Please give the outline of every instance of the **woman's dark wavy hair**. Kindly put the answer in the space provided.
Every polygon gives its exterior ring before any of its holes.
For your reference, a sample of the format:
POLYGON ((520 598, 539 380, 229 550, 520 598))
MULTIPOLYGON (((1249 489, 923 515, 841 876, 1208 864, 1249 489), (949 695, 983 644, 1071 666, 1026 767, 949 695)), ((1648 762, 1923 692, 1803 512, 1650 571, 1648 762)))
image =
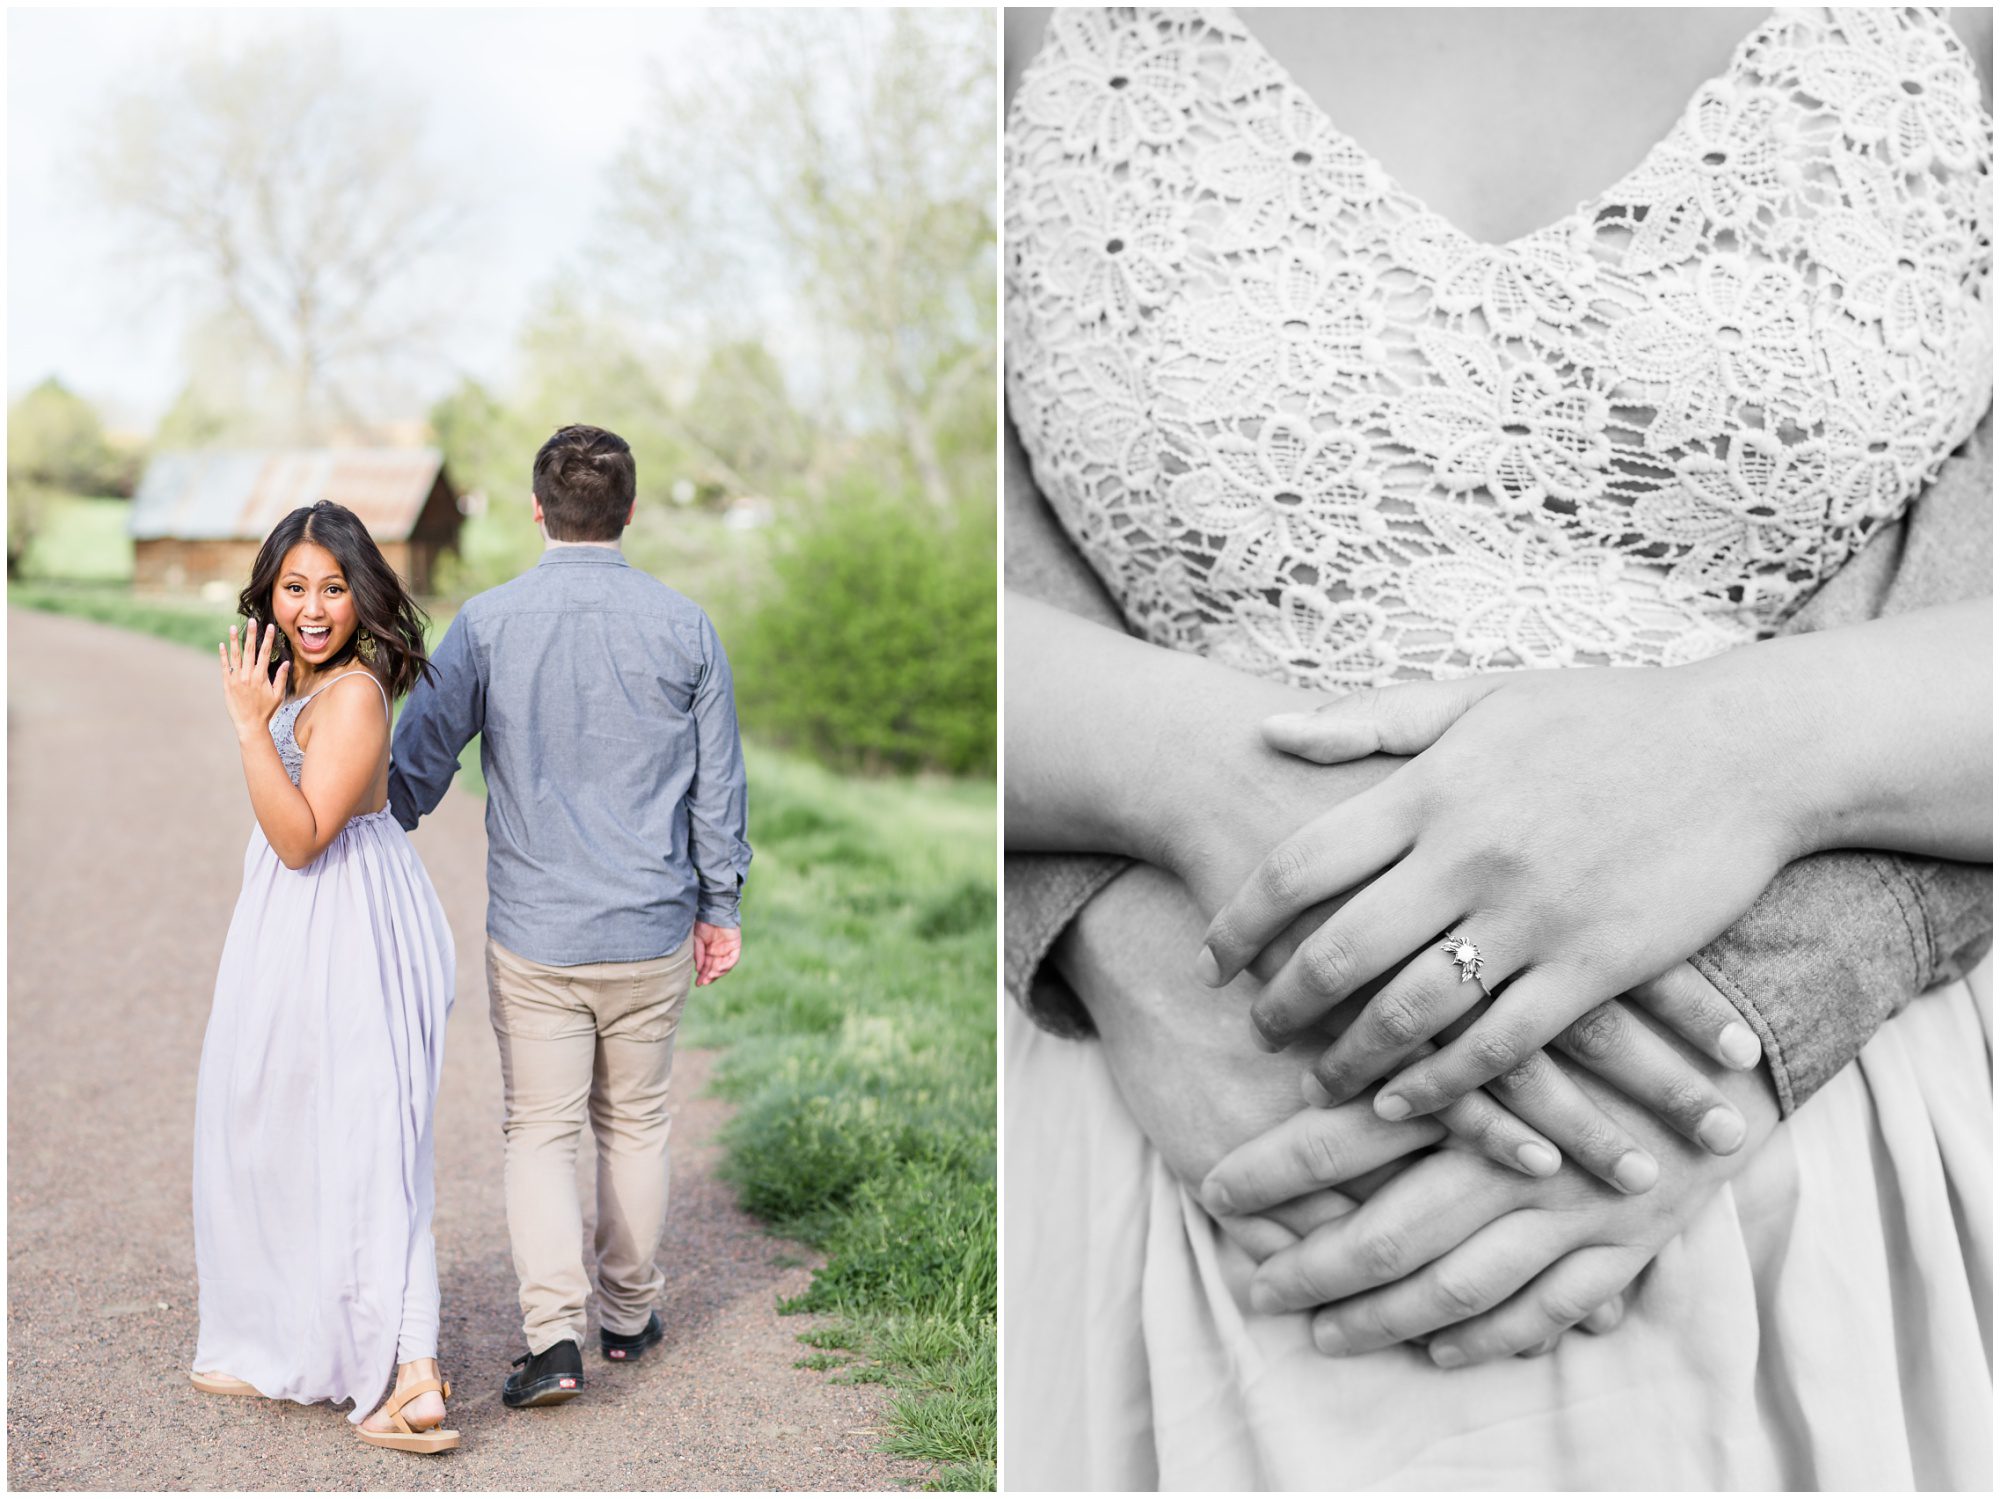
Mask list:
MULTIPOLYGON (((333 555, 349 587, 357 618, 357 629, 338 654, 322 665, 322 671, 363 659, 381 675, 393 699, 433 675, 425 645, 426 619, 360 519, 345 506, 323 499, 308 507, 296 508, 280 521, 259 549, 248 584, 239 597, 238 612, 250 620, 253 644, 275 620, 271 601, 287 554, 302 541, 317 544, 333 555), (363 656, 358 646, 365 632, 373 640, 372 655, 363 656)), ((271 659, 271 670, 290 658, 290 642, 280 628, 271 659)))

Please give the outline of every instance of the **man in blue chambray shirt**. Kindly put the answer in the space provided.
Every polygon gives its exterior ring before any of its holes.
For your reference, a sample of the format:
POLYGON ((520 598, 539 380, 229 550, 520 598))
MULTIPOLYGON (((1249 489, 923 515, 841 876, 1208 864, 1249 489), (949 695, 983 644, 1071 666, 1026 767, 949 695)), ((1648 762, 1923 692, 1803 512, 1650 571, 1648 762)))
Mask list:
POLYGON ((598 1139, 599 1340, 608 1360, 636 1360, 663 1335, 655 1304, 664 1279, 655 1262, 667 1208, 669 1118, 666 1103, 678 1017, 691 987, 721 978, 740 956, 738 896, 748 865, 745 779, 728 663, 712 623, 696 604, 626 562, 618 542, 635 511, 636 465, 625 441, 593 426, 566 426, 539 449, 533 469, 534 516, 548 543, 537 567, 466 602, 434 653, 435 679, 414 689, 394 733, 389 801, 406 830, 442 800, 464 746, 477 734, 488 791, 488 987, 505 1088, 505 1196, 528 1350, 502 1392, 510 1408, 559 1403, 580 1394, 588 1293, 574 1158, 587 1107, 598 1139))

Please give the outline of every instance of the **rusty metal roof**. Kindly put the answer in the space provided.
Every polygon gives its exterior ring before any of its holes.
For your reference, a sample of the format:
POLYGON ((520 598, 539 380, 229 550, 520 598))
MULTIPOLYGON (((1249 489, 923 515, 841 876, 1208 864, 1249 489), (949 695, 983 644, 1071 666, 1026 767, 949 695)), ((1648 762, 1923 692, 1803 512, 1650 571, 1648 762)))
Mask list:
POLYGON ((441 451, 428 449, 210 450, 166 452, 153 456, 135 495, 128 526, 134 539, 263 539, 289 511, 325 498, 351 508, 379 541, 407 540, 443 466, 441 451))

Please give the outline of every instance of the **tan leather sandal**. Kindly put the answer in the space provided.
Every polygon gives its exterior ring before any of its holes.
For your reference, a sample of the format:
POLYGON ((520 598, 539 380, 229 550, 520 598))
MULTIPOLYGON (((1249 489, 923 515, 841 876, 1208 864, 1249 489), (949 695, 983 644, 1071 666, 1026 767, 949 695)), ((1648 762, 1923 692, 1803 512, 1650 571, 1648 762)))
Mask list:
POLYGON ((460 1443, 460 1432, 439 1427, 414 1429, 400 1412, 413 1399, 424 1393, 437 1392, 446 1402, 452 1397, 449 1381, 422 1380, 392 1394, 380 1409, 393 1423, 395 1430, 384 1432, 357 1426, 356 1431, 364 1443, 395 1450, 419 1453, 435 1453, 457 1448, 460 1443))
POLYGON ((203 1393, 222 1396, 248 1396, 262 1398, 262 1392, 252 1385, 225 1373, 192 1371, 190 1377, 193 1387, 203 1393))

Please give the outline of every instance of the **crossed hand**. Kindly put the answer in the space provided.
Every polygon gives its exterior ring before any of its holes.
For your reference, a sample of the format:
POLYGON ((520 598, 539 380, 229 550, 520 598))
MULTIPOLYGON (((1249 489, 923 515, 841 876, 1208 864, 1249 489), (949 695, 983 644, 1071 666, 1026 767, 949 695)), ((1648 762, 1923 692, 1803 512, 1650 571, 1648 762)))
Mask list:
POLYGON ((1377 786, 1339 805, 1275 848, 1211 923, 1196 974, 1224 985, 1318 902, 1347 897, 1272 975, 1250 1008, 1259 1035, 1273 1048, 1339 1028, 1302 1082, 1307 1108, 1230 1154, 1203 1182, 1203 1201, 1263 1260, 1251 1292, 1258 1310, 1315 1308, 1314 1339, 1329 1353, 1359 1352, 1434 1332, 1432 1358, 1445 1367, 1535 1348, 1615 1299, 1777 1122, 1774 1098, 1754 1069, 1761 1050, 1738 1014, 1683 958, 1726 929, 1799 847, 1778 799, 1764 794, 1742 717, 1721 718, 1685 673, 1585 671, 1517 674, 1387 688, 1265 724, 1271 746, 1326 764, 1383 752, 1414 757, 1377 786), (1449 1147, 1401 1172, 1363 1205, 1301 1233, 1244 1224, 1445 1139, 1449 1147))

